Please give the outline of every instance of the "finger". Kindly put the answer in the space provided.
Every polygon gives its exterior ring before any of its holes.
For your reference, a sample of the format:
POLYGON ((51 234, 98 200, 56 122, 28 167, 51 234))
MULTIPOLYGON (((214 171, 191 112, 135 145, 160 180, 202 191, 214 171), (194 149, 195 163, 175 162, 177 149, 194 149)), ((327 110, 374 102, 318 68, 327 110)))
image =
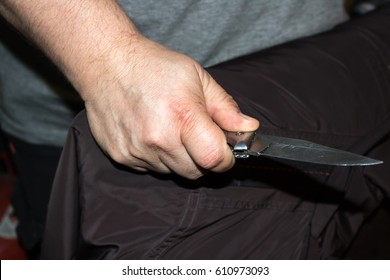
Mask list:
POLYGON ((196 179, 204 175, 208 171, 196 164, 193 158, 189 154, 186 149, 182 144, 180 151, 176 150, 175 152, 165 153, 160 157, 160 161, 172 172, 189 179, 196 179))
POLYGON ((207 112, 202 112, 197 115, 198 117, 195 124, 191 126, 192 130, 182 133, 182 141, 189 155, 196 165, 203 169, 215 172, 223 172, 231 168, 234 164, 235 160, 231 151, 226 142, 226 138, 220 127, 213 122, 207 112))
POLYGON ((128 154, 123 157, 127 160, 125 164, 139 170, 148 170, 165 174, 174 173, 190 179, 196 179, 205 174, 205 170, 199 167, 189 155, 186 149, 182 144, 179 136, 175 137, 173 131, 172 133, 164 134, 159 133, 149 139, 152 133, 148 133, 148 137, 142 137, 142 143, 135 139, 131 140, 131 144, 127 148, 128 154), (144 142, 147 138, 148 139, 145 144, 144 142))

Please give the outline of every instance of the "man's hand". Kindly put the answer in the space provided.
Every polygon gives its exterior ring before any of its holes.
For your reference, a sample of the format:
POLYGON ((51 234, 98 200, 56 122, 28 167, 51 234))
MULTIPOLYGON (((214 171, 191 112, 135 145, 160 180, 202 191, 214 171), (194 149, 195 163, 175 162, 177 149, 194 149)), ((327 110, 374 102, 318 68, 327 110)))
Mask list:
POLYGON ((92 133, 101 147, 116 161, 140 171, 149 170, 166 173, 173 172, 194 180, 208 170, 219 172, 229 169, 234 163, 234 159, 221 129, 232 131, 251 131, 257 129, 258 121, 241 115, 237 106, 230 96, 191 58, 168 49, 143 37, 115 0, 69 0, 65 1, 51 0, 34 1, 30 0, 8 0, 0 2, 0 12, 8 21, 38 44, 63 72, 78 91, 84 100, 92 133))
POLYGON ((115 73, 111 78, 108 73, 93 85, 89 87, 85 104, 91 129, 96 139, 103 149, 116 161, 138 170, 151 170, 164 173, 173 172, 192 179, 199 177, 207 170, 221 172, 231 168, 234 163, 234 158, 227 144, 222 129, 232 131, 249 131, 257 129, 258 122, 241 114, 235 102, 212 78, 207 72, 192 59, 184 55, 177 53, 140 36, 131 38, 131 49, 122 46, 120 50, 114 50, 110 61, 115 61, 110 72, 115 73))

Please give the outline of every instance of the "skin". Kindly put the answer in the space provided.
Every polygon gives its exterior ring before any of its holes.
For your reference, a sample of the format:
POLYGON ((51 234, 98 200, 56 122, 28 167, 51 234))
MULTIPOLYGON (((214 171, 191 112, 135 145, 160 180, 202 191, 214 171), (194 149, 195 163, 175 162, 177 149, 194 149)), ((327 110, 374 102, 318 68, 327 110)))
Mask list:
POLYGON ((223 130, 234 131, 252 131, 258 129, 259 121, 242 114, 234 101, 211 77, 198 63, 186 55, 176 52, 148 39, 140 33, 118 4, 112 0, 39 0, 0 0, 0 13, 13 25, 38 45, 58 66, 77 90, 84 100, 92 133, 103 150, 116 161, 139 171, 151 170, 162 173, 175 173, 190 179, 198 178, 208 171, 223 172, 234 166, 234 158, 226 142, 223 130))

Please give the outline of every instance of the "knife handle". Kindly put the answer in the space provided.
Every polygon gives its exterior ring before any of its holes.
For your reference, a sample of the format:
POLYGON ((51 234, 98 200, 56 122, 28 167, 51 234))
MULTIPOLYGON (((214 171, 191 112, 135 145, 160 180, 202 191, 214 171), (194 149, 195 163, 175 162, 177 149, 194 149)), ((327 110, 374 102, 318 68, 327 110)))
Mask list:
POLYGON ((227 142, 232 149, 232 151, 235 157, 240 158, 245 158, 249 156, 248 151, 250 148, 254 138, 256 134, 256 131, 244 132, 238 132, 224 131, 227 141, 227 142))

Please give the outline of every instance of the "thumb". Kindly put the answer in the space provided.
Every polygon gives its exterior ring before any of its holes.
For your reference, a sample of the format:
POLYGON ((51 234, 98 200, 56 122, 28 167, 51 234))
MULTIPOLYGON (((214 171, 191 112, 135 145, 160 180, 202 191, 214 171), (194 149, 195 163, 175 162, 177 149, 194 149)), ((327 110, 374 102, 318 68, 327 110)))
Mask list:
POLYGON ((206 102, 206 106, 209 114, 215 123, 222 129, 228 131, 254 131, 258 129, 259 125, 259 121, 253 118, 242 113, 241 112, 237 104, 231 96, 214 80, 209 76, 210 79, 204 91, 206 102))

